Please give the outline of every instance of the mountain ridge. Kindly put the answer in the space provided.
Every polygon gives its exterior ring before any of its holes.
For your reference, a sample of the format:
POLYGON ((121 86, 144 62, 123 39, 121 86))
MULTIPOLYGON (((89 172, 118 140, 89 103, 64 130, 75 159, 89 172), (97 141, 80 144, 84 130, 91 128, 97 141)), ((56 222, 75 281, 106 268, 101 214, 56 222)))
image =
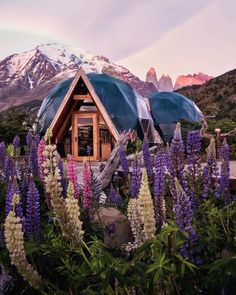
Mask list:
POLYGON ((127 82, 144 96, 158 89, 153 84, 142 81, 123 66, 110 62, 109 59, 101 55, 94 55, 82 49, 77 49, 59 44, 58 43, 40 45, 29 51, 17 54, 13 54, 0 61, 0 105, 1 111, 24 103, 30 99, 29 95, 33 92, 34 96, 32 99, 36 99, 40 101, 45 97, 42 94, 46 88, 48 92, 58 83, 67 78, 75 75, 78 69, 82 66, 86 72, 104 73, 123 80, 127 82))

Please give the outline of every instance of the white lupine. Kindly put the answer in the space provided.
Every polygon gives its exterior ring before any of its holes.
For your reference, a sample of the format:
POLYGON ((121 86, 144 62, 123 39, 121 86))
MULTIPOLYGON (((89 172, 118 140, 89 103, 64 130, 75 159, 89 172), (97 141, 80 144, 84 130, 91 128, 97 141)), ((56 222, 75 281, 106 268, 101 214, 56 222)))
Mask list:
POLYGON ((144 237, 144 241, 153 237, 156 231, 155 220, 155 215, 153 202, 151 194, 149 188, 148 180, 146 171, 144 171, 142 175, 141 186, 139 194, 138 199, 140 210, 140 216, 143 228, 144 237))
POLYGON ((15 207, 19 201, 19 195, 15 194, 12 201, 13 205, 13 209, 9 213, 5 220, 4 229, 4 235, 7 248, 10 254, 11 264, 16 266, 19 273, 33 288, 38 289, 42 283, 42 279, 38 273, 31 264, 29 264, 26 258, 26 254, 25 252, 24 245, 23 230, 20 217, 17 217, 15 213, 15 207))

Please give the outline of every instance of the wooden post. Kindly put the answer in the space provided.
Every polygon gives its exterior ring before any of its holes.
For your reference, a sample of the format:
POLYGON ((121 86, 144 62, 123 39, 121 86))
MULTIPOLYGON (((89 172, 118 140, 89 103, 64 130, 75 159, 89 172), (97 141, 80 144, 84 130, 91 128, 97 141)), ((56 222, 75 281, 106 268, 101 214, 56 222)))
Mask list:
POLYGON ((215 142, 216 152, 216 156, 217 160, 220 160, 220 156, 221 140, 221 136, 220 134, 221 130, 220 128, 216 128, 215 131, 215 142))

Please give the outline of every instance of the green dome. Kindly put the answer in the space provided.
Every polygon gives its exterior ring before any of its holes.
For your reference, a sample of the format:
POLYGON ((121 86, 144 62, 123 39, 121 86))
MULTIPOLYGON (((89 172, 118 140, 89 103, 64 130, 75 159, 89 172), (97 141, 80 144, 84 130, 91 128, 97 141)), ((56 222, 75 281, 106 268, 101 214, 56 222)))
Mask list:
POLYGON ((151 94, 148 96, 150 104, 152 116, 154 121, 155 126, 159 126, 163 133, 166 138, 170 139, 172 138, 176 123, 181 120, 185 120, 191 122, 200 122, 204 117, 202 113, 195 103, 191 100, 183 95, 176 92, 157 92, 151 94))
MULTIPOLYGON (((153 126, 153 121, 144 98, 126 82, 104 74, 99 74, 91 73, 87 75, 97 94, 119 133, 130 129, 137 131, 139 137, 143 138, 143 129, 147 122, 152 122, 153 126)), ((74 78, 70 78, 56 86, 44 100, 38 112, 37 116, 41 134, 44 134, 55 116, 74 78)))

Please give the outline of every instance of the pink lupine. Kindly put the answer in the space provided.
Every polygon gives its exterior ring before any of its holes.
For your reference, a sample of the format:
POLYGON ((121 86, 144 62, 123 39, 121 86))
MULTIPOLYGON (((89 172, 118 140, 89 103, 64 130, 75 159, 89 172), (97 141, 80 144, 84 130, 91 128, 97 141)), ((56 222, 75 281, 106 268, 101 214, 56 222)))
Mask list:
POLYGON ((71 155, 69 155, 68 158, 67 171, 67 175, 69 182, 71 182, 73 185, 74 193, 74 197, 77 198, 78 198, 80 192, 79 183, 78 185, 77 170, 77 165, 75 160, 73 156, 71 155))

